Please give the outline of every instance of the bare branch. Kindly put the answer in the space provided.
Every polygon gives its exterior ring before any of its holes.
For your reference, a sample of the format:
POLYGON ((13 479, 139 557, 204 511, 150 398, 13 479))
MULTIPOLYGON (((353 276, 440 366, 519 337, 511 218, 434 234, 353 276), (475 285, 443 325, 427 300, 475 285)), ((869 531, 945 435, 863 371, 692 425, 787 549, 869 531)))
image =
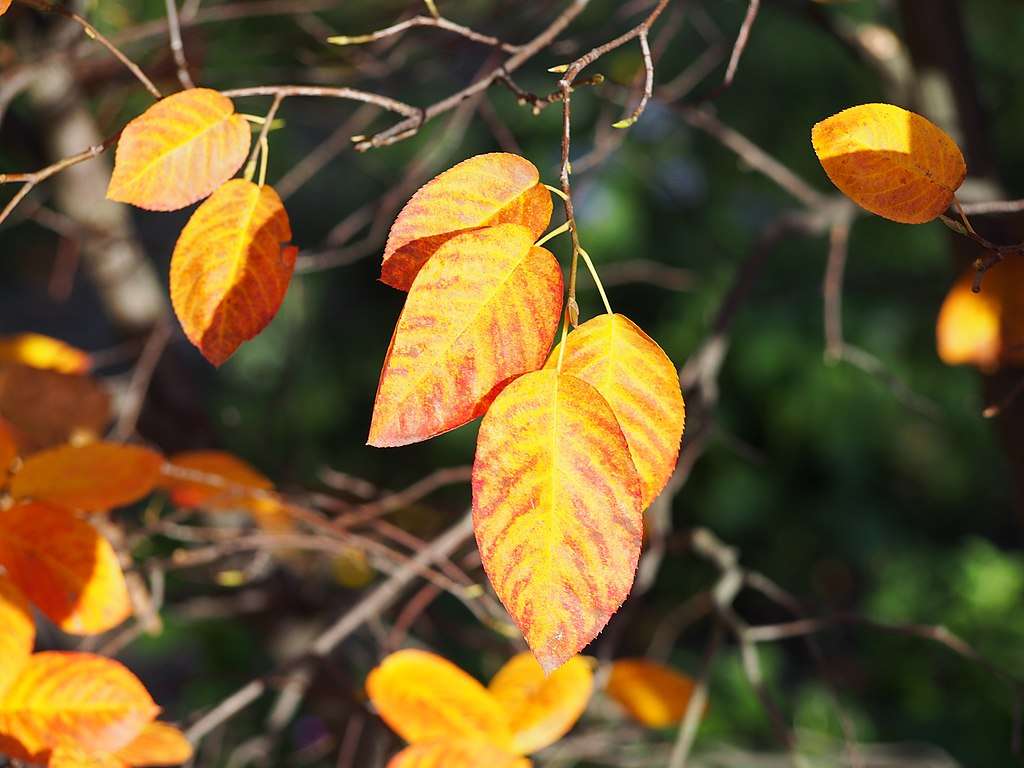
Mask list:
POLYGON ((178 79, 184 89, 189 89, 195 87, 188 70, 188 65, 184 50, 176 0, 166 0, 166 6, 170 46, 177 69, 178 79))
POLYGON ((415 27, 431 27, 445 30, 459 35, 471 41, 494 47, 509 53, 515 53, 521 50, 521 46, 506 43, 495 37, 479 33, 467 27, 448 20, 440 16, 430 16, 418 15, 377 31, 363 35, 349 36, 342 35, 330 37, 327 42, 341 46, 361 44, 366 44, 390 37, 415 27))

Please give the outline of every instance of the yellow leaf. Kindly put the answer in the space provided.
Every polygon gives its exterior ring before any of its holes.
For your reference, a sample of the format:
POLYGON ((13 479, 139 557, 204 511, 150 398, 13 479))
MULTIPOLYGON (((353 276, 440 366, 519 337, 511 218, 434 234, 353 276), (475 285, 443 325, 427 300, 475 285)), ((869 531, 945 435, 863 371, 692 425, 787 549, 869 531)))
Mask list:
POLYGON ((256 336, 274 317, 282 303, 293 273, 297 248, 282 246, 291 240, 292 234, 288 216, 278 195, 271 187, 237 179, 223 185, 195 211, 179 237, 172 256, 170 282, 172 304, 187 337, 212 364, 219 365, 226 361, 242 343, 256 336))
POLYGON ((484 568, 501 601, 516 622, 544 670, 549 673, 575 655, 597 635, 628 595, 636 569, 643 531, 640 484, 624 436, 607 402, 591 385, 574 376, 544 369, 521 377, 505 388, 489 409, 480 428, 472 476, 474 529, 484 568))
POLYGON ((116 756, 108 753, 89 754, 73 746, 65 745, 60 745, 53 750, 46 764, 48 768, 125 768, 128 764, 116 756))
POLYGON ((542 366, 558 323, 562 299, 562 275, 556 259, 547 249, 534 247, 532 233, 520 224, 503 224, 452 237, 438 250, 416 277, 395 330, 382 371, 375 402, 368 444, 384 448, 420 441, 463 425, 483 413, 505 381, 542 366))
POLYGON ((1003 312, 1001 297, 995 286, 995 269, 991 270, 983 285, 983 290, 977 294, 973 293, 974 270, 970 269, 959 278, 943 302, 936 325, 936 338, 939 357, 948 365, 972 364, 985 371, 992 372, 998 368, 1002 353, 1001 317, 1003 312))
POLYGON ((606 690, 632 717, 645 726, 659 728, 676 724, 682 719, 694 687, 693 680, 666 666, 643 659, 621 659, 613 662, 606 690))
POLYGON ((159 101, 126 126, 118 141, 114 170, 107 193, 108 199, 132 204, 145 209, 167 211, 185 207, 208 196, 236 173, 246 159, 251 141, 251 131, 245 119, 234 112, 233 102, 215 90, 193 88, 169 96, 159 101))
POLYGON ((140 768, 147 768, 151 766, 173 766, 186 762, 192 758, 193 750, 191 744, 181 731, 168 723, 154 721, 145 725, 137 737, 126 746, 117 751, 116 756, 125 763, 140 768))
POLYGON ((519 753, 530 754, 557 742, 573 727, 586 708, 593 688, 593 676, 590 662, 577 655, 547 676, 531 653, 521 653, 509 660, 490 682, 489 689, 505 711, 513 734, 513 747, 519 753))
POLYGON ((91 366, 91 359, 89 354, 57 339, 34 333, 25 333, 0 338, 0 362, 20 364, 39 369, 56 371, 60 373, 77 374, 88 372, 91 366))
POLYGON ((387 768, 530 768, 531 760, 508 753, 494 746, 485 743, 469 742, 452 740, 426 744, 418 744, 408 747, 392 758, 387 764, 387 768))
POLYGON ((962 153, 951 137, 925 118, 896 106, 885 104, 867 104, 850 108, 815 125, 812 132, 813 148, 832 182, 852 200, 870 212, 901 223, 924 223, 932 220, 948 208, 966 175, 966 166, 962 153))
POLYGON ((26 598, 9 577, 0 572, 0 696, 15 679, 30 656, 34 645, 35 635, 35 624, 26 598))

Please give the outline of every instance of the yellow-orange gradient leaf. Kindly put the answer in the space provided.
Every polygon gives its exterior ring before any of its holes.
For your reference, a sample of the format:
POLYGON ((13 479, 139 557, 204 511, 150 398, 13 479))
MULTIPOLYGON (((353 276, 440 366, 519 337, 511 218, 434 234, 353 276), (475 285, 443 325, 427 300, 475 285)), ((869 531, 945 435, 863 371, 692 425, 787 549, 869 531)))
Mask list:
POLYGON ((0 696, 15 679, 30 656, 35 641, 35 624, 26 598, 9 577, 0 572, 0 696))
POLYGON ((151 492, 156 485, 164 459, 159 453, 140 446, 107 442, 95 442, 80 446, 65 445, 35 454, 26 459, 21 469, 11 480, 11 494, 17 499, 36 499, 85 510, 104 510, 134 502, 151 492))
POLYGON ((115 752, 131 743, 148 723, 155 718, 159 710, 140 681, 119 662, 93 654, 68 652, 45 652, 33 655, 12 684, 0 698, 0 732, 14 738, 32 755, 61 746, 76 748, 87 754, 98 754, 115 752))
POLYGON ((131 614, 131 606, 122 572, 113 548, 92 526, 69 511, 42 503, 26 503, 0 512, 0 561, 11 579, 32 602, 64 631, 76 634, 93 634, 105 631, 121 623, 131 614))
POLYGON ((383 448, 421 441, 464 424, 482 414, 505 381, 542 366, 558 323, 562 300, 562 273, 554 256, 546 249, 534 247, 532 232, 520 224, 504 224, 459 235, 447 241, 417 275, 397 325, 383 366, 375 403, 368 443, 383 448))
POLYGON ((988 372, 998 368, 1002 355, 1002 323, 1003 305, 1001 293, 996 284, 997 269, 993 268, 986 277, 980 293, 973 293, 974 269, 967 271, 959 278, 944 300, 938 318, 936 328, 936 338, 939 357, 948 365, 970 364, 988 372))
POLYGON ((624 436, 607 401, 589 384, 574 376, 545 369, 522 376, 504 389, 488 410, 480 428, 472 476, 474 529, 484 568, 500 600, 516 622, 544 670, 549 673, 569 660, 598 634, 629 593, 636 569, 643 532, 640 483, 624 436))
POLYGON ((666 727, 678 723, 683 716, 694 688, 694 680, 666 666, 643 659, 621 659, 613 662, 606 690, 632 717, 645 726, 655 728, 666 727))
POLYGON ((501 705, 508 718, 513 737, 513 747, 518 753, 529 754, 553 744, 564 736, 576 723, 586 708, 593 689, 593 676, 590 662, 580 656, 573 657, 550 675, 546 675, 532 653, 522 653, 515 656, 504 665, 490 682, 489 689, 501 705))
POLYGON ((73 746, 61 745, 52 751, 46 764, 47 768, 126 768, 128 764, 115 755, 108 753, 87 753, 73 746))
POLYGON ((172 305, 188 338, 212 364, 219 365, 226 361, 242 343, 256 336, 274 317, 282 303, 293 273, 297 249, 286 245, 293 237, 288 217, 278 194, 271 188, 237 178, 223 185, 195 211, 179 237, 172 256, 170 282, 172 305))
POLYGON ((452 740, 426 744, 419 744, 408 747, 393 757, 387 764, 387 768, 530 768, 532 761, 504 751, 490 744, 452 740))
MULTIPOLYGON (((625 316, 618 314, 603 314, 583 323, 567 336, 562 372, 577 376, 596 388, 608 403, 617 419, 629 446, 642 486, 642 507, 646 508, 663 489, 675 468, 685 421, 685 409, 676 367, 657 343, 625 316)), ((547 368, 556 368, 560 351, 557 347, 548 359, 547 368)))
POLYGON ((251 141, 251 131, 245 119, 236 113, 232 101, 214 90, 195 88, 176 93, 161 100, 126 125, 118 141, 114 169, 107 193, 109 199, 151 210, 169 211, 185 207, 208 196, 236 173, 246 159, 251 141))
POLYGON ((535 241, 549 225, 552 211, 551 195, 539 181, 539 173, 534 165, 520 156, 506 153, 490 153, 469 158, 439 175, 418 190, 398 215, 390 231, 384 252, 381 281, 400 290, 409 290, 419 270, 443 243, 458 233, 481 227, 503 223, 526 225, 535 241))
POLYGON ((966 166, 962 153, 951 137, 927 119, 899 107, 887 104, 866 104, 847 109, 815 125, 812 131, 812 145, 828 176, 837 187, 855 202, 870 212, 901 223, 924 223, 932 220, 948 208, 966 175, 966 166))
POLYGON ((16 363, 39 369, 50 370, 68 374, 78 374, 87 372, 91 366, 91 358, 87 353, 57 339, 34 333, 25 333, 12 336, 0 337, 0 362, 9 363, 16 363))
POLYGON ((154 721, 147 724, 133 741, 118 751, 115 755, 124 762, 137 768, 147 768, 151 766, 172 766, 179 765, 191 759, 193 752, 191 744, 181 731, 168 723, 154 721))
POLYGON ((503 712, 491 694, 477 681, 448 661, 432 653, 410 649, 391 654, 369 674, 366 684, 367 693, 383 720, 404 739, 413 744, 452 739, 486 743, 502 748, 509 747, 511 737, 503 712))

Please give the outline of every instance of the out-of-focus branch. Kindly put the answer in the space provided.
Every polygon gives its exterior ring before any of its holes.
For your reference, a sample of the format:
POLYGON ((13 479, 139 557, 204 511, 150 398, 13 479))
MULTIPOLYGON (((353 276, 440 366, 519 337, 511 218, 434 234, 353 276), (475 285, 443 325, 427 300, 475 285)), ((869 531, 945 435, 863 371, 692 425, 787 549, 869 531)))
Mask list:
POLYGON ((328 42, 340 46, 371 43, 400 33, 414 27, 431 27, 445 30, 461 36, 471 41, 498 48, 508 53, 515 53, 521 50, 521 46, 506 43, 495 37, 479 33, 465 26, 458 24, 440 16, 428 16, 420 15, 405 20, 368 34, 352 36, 341 35, 328 38, 328 42))

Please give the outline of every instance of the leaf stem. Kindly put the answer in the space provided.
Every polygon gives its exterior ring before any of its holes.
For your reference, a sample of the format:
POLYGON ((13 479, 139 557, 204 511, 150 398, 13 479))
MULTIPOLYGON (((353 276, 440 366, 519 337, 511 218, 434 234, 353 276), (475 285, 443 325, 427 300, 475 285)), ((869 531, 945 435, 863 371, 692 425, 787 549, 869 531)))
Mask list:
POLYGON ((570 227, 568 220, 560 226, 544 235, 541 239, 534 243, 534 247, 540 247, 553 238, 568 231, 570 227))
POLYGON ((560 197, 564 202, 567 198, 566 194, 561 190, 556 187, 546 184, 542 185, 551 192, 559 197, 560 197))
POLYGON ((568 331, 569 319, 569 311, 567 306, 565 312, 559 345, 559 354, 557 364, 557 373, 560 375, 562 368, 568 331))
POLYGON ((585 249, 581 247, 578 250, 588 268, 595 283, 608 314, 614 314, 604 288, 597 271, 589 255, 585 249))
POLYGON ((260 166, 258 187, 262 188, 265 184, 269 155, 269 142, 266 136, 260 136, 260 166))

